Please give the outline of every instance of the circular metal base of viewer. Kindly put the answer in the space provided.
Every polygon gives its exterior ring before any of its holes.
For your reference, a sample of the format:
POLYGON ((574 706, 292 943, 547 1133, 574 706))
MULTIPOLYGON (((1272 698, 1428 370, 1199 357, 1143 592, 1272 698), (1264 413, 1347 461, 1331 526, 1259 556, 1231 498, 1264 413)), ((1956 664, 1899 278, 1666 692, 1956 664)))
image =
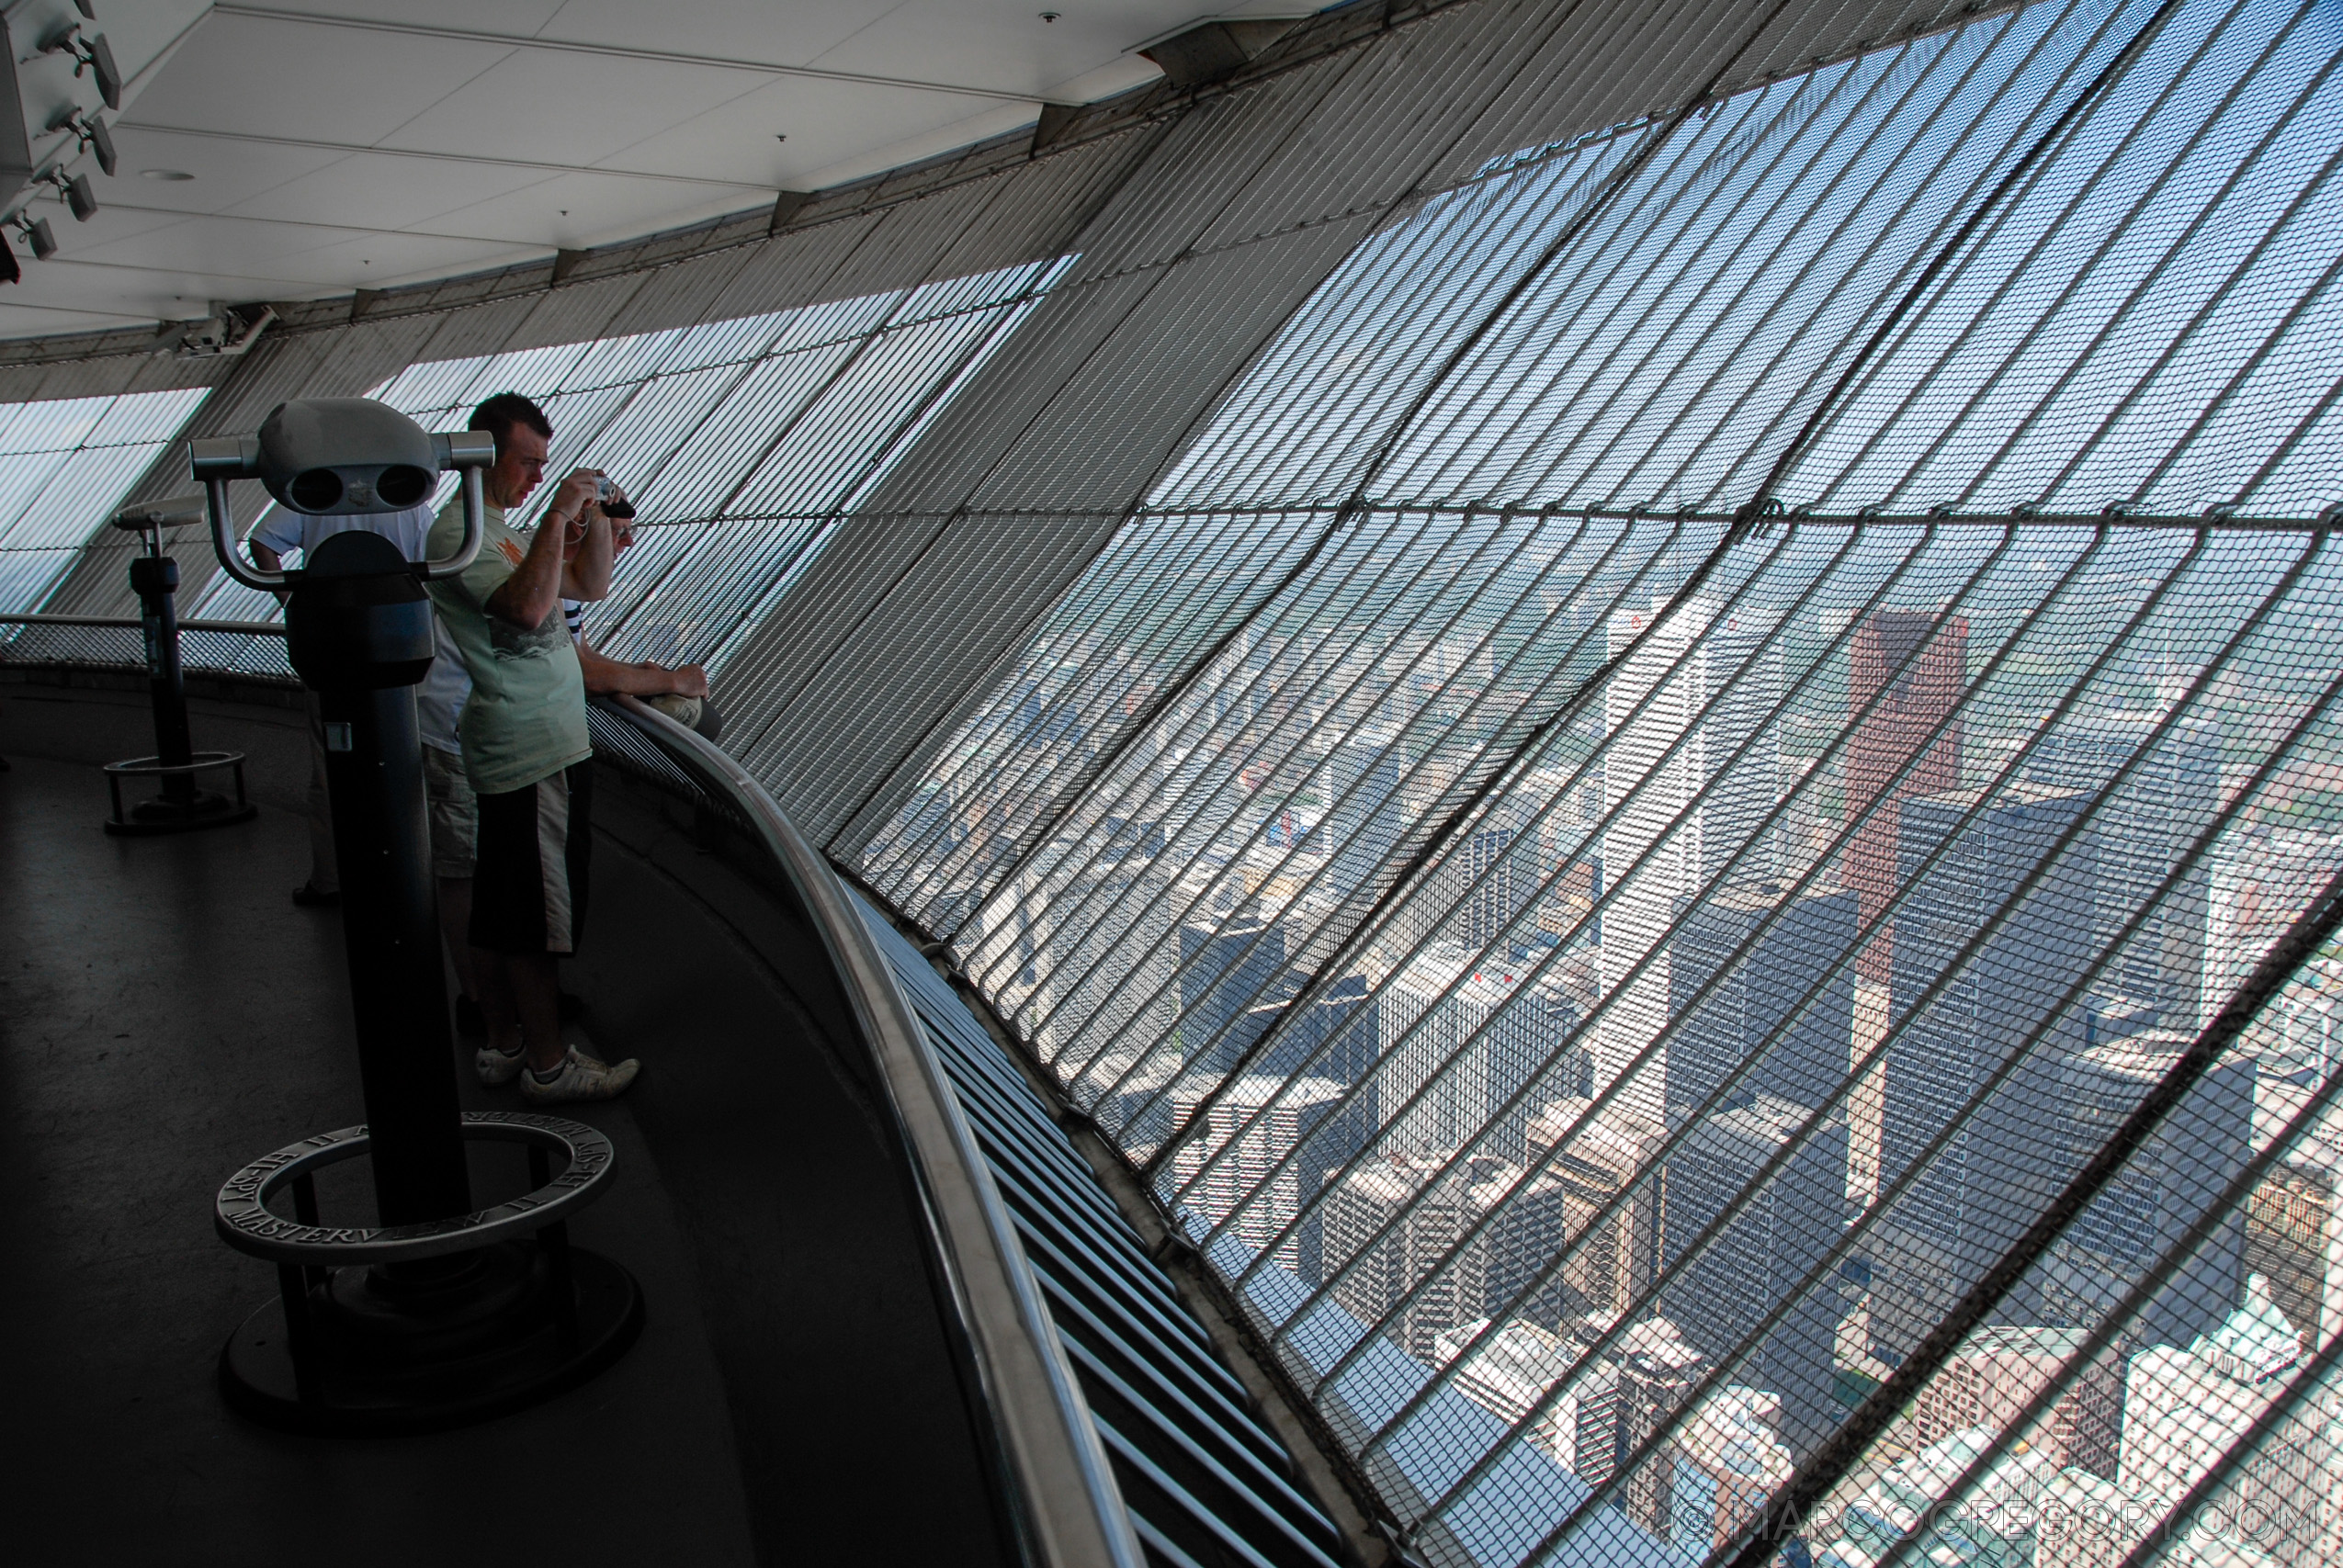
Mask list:
POLYGON ((112 813, 103 825, 109 836, 152 836, 203 829, 250 820, 258 810, 247 798, 243 775, 244 754, 232 751, 198 751, 186 762, 165 763, 158 757, 141 757, 105 765, 102 770, 108 781, 112 813), (168 781, 178 780, 179 799, 167 795, 139 803, 125 812, 121 786, 125 779, 154 778, 164 780, 166 791, 175 787, 168 781), (232 772, 234 798, 192 788, 192 775, 221 769, 232 772))
POLYGON ((206 829, 250 820, 257 815, 257 805, 241 802, 206 792, 183 804, 162 796, 130 807, 125 818, 106 819, 102 825, 107 834, 117 836, 151 836, 206 829))
POLYGON ((224 1345, 218 1363, 221 1393, 237 1413, 266 1426, 311 1435, 364 1437, 415 1434, 487 1421, 556 1396, 600 1373, 629 1348, 643 1325, 643 1297, 629 1272, 591 1250, 530 1241, 501 1243, 451 1260, 439 1277, 399 1278, 399 1271, 364 1267, 300 1269, 297 1289, 306 1321, 289 1333, 286 1299, 274 1299, 253 1313, 224 1345))

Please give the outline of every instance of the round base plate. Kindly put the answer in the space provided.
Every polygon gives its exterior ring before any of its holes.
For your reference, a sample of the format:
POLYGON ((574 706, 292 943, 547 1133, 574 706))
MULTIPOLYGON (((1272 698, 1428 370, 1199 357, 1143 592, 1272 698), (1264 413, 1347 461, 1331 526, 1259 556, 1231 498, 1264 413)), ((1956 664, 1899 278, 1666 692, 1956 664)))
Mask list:
POLYGON ((130 807, 126 820, 105 819, 104 831, 113 836, 153 836, 215 828, 248 820, 257 815, 257 805, 249 802, 240 805, 220 795, 204 792, 185 804, 157 796, 130 807))
POLYGON ((520 1247, 539 1284, 490 1325, 472 1315, 441 1333, 422 1323, 414 1334, 392 1333, 334 1304, 333 1289, 311 1292, 311 1319, 319 1330, 314 1378, 304 1396, 289 1350, 282 1300, 272 1300, 251 1314, 222 1347, 218 1371, 223 1395, 236 1412, 262 1425, 311 1435, 395 1436, 445 1429, 490 1420, 560 1394, 600 1373, 631 1347, 644 1321, 641 1295, 632 1277, 620 1265, 585 1249, 569 1247, 569 1311, 535 1247, 520 1247))

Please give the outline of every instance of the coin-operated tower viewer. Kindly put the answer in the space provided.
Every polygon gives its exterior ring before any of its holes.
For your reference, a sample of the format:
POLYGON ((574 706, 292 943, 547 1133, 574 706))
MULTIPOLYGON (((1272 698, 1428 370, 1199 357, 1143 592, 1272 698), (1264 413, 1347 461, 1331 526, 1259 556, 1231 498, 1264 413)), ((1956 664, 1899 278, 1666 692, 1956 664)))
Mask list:
POLYGON ((564 1390, 612 1363, 633 1341, 642 1316, 636 1283, 619 1265, 567 1244, 566 1219, 607 1187, 612 1148, 594 1129, 552 1115, 461 1112, 434 899, 414 690, 434 659, 433 611, 422 583, 463 572, 477 554, 485 526, 481 470, 494 457, 486 434, 431 434, 387 405, 363 399, 321 399, 281 404, 252 437, 197 441, 191 454, 222 569, 249 587, 289 589, 288 653, 321 706, 366 1122, 265 1156, 231 1178, 216 1203, 215 1227, 231 1247, 277 1264, 279 1295, 239 1327, 221 1354, 221 1383, 232 1404, 254 1418, 300 1430, 342 1433, 413 1431, 488 1418, 564 1390), (387 537, 359 529, 328 536, 300 571, 264 572, 241 558, 233 533, 230 484, 256 478, 280 504, 311 515, 391 513, 418 505, 449 469, 460 473, 466 527, 453 557, 411 563, 387 537), (529 1151, 533 1191, 490 1208, 475 1209, 464 1152, 466 1139, 523 1143, 529 1151), (323 1223, 311 1178, 317 1168, 364 1154, 370 1164, 379 1212, 372 1226, 323 1223), (289 1191, 292 1214, 271 1202, 289 1191))

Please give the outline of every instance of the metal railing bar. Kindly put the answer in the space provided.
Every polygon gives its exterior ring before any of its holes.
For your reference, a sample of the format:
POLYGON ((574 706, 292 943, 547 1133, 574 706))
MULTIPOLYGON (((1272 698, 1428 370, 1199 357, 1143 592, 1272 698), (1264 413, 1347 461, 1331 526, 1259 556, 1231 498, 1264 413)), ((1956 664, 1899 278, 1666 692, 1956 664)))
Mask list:
MULTIPOLYGON (((140 630, 143 623, 136 617, 24 613, 20 614, 0 614, 0 625, 140 630)), ((287 630, 281 623, 209 620, 183 620, 176 623, 181 633, 203 633, 284 637, 287 630)))

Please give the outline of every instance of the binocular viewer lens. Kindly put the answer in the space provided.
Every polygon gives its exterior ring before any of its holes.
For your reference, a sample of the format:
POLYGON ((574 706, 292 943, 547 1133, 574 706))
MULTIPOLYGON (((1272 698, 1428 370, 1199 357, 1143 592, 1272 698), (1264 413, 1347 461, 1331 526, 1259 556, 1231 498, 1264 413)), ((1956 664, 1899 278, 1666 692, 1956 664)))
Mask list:
POLYGON ((298 510, 313 513, 327 513, 347 499, 356 503, 369 504, 368 497, 361 492, 371 489, 372 503, 402 510, 420 503, 430 492, 435 476, 427 470, 412 465, 392 465, 380 469, 369 486, 363 480, 347 481, 332 468, 312 468, 297 474, 287 487, 289 499, 298 510))

